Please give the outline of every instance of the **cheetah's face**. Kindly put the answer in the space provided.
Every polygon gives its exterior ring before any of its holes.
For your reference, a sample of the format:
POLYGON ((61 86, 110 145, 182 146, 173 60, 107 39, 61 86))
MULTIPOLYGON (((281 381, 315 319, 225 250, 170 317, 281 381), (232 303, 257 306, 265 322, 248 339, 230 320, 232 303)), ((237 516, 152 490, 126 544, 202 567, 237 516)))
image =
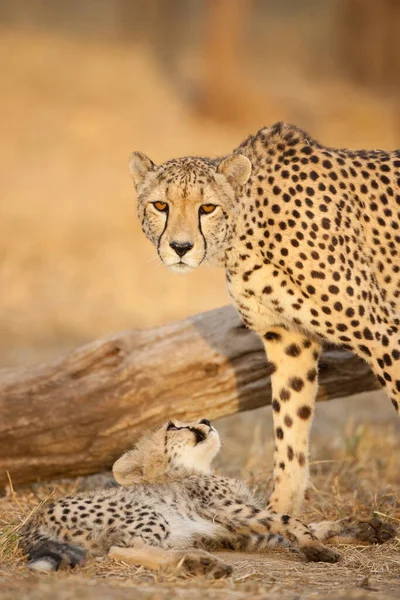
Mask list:
POLYGON ((189 157, 170 161, 158 167, 145 155, 136 152, 131 155, 129 167, 138 195, 138 216, 145 234, 156 247, 162 262, 175 272, 184 273, 204 263, 220 265, 224 261, 225 249, 231 233, 238 189, 246 183, 250 175, 251 168, 250 161, 242 155, 233 155, 223 160, 217 165, 206 159, 189 157))
POLYGON ((116 480, 123 485, 161 480, 169 475, 178 476, 185 476, 189 470, 204 473, 209 472, 211 464, 220 449, 220 439, 218 433, 207 419, 189 423, 185 423, 175 420, 168 422, 158 429, 140 439, 133 450, 127 452, 113 465, 113 473, 116 480))

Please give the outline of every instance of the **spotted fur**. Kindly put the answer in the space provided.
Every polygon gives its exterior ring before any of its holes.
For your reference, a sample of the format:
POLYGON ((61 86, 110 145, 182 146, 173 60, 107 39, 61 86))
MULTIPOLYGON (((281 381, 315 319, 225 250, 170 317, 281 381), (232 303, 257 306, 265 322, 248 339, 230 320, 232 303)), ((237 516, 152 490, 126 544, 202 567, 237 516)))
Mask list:
POLYGON ((85 493, 54 500, 39 508, 23 529, 20 544, 29 557, 31 570, 54 571, 64 564, 72 567, 83 562, 87 550, 96 556, 109 552, 113 558, 126 560, 154 568, 168 564, 184 564, 191 574, 211 572, 216 576, 230 575, 231 568, 202 549, 236 549, 259 551, 275 546, 289 548, 308 560, 336 562, 340 556, 335 550, 325 546, 320 542, 341 534, 356 538, 361 533, 364 540, 383 542, 393 536, 394 530, 384 528, 380 521, 372 529, 366 522, 362 528, 355 520, 325 523, 308 527, 293 516, 283 515, 262 507, 243 482, 212 474, 210 466, 220 447, 219 435, 207 419, 192 423, 169 422, 141 439, 135 448, 124 455, 115 463, 113 470, 115 477, 122 487, 85 493))
POLYGON ((274 492, 271 499, 271 507, 282 512, 296 513, 300 511, 308 481, 308 444, 317 386, 318 359, 323 341, 343 346, 367 361, 398 412, 400 399, 400 341, 399 330, 400 308, 400 151, 334 149, 323 146, 296 127, 279 123, 249 137, 228 158, 216 159, 184 157, 157 166, 141 153, 132 154, 130 167, 138 195, 138 212, 145 234, 156 244, 162 261, 175 271, 186 272, 205 262, 224 266, 230 295, 245 324, 262 338, 269 359, 272 383, 275 442, 274 492), (170 244, 177 240, 191 247, 179 257, 170 244), (160 198, 167 204, 167 214, 158 214, 151 203, 160 198), (207 216, 198 211, 205 201, 217 208, 207 216))

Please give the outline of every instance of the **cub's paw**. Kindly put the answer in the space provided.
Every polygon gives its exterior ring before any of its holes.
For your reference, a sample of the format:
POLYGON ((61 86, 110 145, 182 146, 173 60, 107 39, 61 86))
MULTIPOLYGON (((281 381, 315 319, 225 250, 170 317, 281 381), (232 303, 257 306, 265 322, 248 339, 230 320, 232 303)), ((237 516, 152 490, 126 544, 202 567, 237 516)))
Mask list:
POLYGON ((313 562, 323 562, 334 563, 338 562, 341 556, 339 552, 332 548, 330 548, 318 543, 313 543, 301 548, 302 551, 308 561, 313 562))
POLYGON ((182 570, 186 575, 199 576, 206 576, 217 579, 231 576, 233 570, 232 567, 218 558, 206 552, 200 551, 190 551, 183 553, 182 557, 177 566, 179 570, 182 570))
POLYGON ((360 541, 360 542, 372 544, 383 544, 396 536, 397 532, 397 528, 389 523, 386 523, 377 517, 373 517, 367 521, 359 521, 353 522, 352 528, 353 528, 355 539, 360 541))

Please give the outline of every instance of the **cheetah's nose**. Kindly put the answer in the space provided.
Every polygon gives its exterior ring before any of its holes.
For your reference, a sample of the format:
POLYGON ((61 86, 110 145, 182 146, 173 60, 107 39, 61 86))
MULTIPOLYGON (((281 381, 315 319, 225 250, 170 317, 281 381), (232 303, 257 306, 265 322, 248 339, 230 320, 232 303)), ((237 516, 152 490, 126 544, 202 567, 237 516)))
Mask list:
POLYGON ((179 257, 180 257, 184 256, 187 252, 193 248, 193 244, 189 242, 181 243, 179 243, 174 241, 170 243, 170 247, 174 250, 179 257))
POLYGON ((206 425, 211 428, 211 424, 209 420, 207 419, 202 419, 201 421, 200 419, 200 424, 202 424, 206 425))

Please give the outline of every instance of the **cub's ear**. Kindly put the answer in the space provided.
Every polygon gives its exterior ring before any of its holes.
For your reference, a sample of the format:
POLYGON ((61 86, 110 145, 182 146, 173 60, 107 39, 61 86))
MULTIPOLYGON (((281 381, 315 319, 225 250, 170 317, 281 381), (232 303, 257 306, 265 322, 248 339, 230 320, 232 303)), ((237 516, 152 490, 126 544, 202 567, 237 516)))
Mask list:
POLYGON ((224 159, 217 167, 217 172, 223 174, 233 186, 246 184, 251 174, 251 163, 249 159, 243 155, 240 154, 236 155, 232 155, 224 159))
POLYGON ((120 485, 129 485, 133 483, 138 482, 143 478, 143 468, 137 464, 137 454, 135 450, 132 450, 127 452, 114 463, 112 471, 115 479, 120 485))
POLYGON ((149 172, 154 170, 156 166, 146 155, 140 152, 134 152, 130 155, 128 164, 130 173, 133 179, 135 186, 138 187, 143 181, 145 177, 149 172))

